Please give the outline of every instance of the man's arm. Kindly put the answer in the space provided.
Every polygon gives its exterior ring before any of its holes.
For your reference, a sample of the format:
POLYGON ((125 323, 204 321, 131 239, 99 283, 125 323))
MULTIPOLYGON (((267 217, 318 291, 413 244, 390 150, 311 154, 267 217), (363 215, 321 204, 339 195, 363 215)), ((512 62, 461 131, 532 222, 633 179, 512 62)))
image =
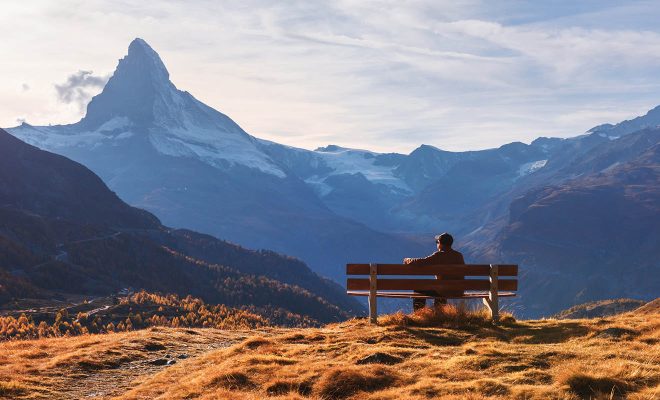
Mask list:
POLYGON ((436 256, 437 252, 430 255, 429 256, 422 258, 407 258, 403 260, 404 264, 410 265, 413 266, 420 266, 433 265, 434 263, 434 256, 436 256))

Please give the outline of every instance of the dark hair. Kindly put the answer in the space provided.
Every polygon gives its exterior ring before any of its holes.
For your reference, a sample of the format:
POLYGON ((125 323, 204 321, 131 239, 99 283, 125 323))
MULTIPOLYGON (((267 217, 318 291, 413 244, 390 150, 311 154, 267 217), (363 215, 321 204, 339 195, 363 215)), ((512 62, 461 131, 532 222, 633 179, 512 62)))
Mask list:
POLYGON ((446 246, 450 246, 452 245, 454 240, 452 236, 448 233, 443 233, 441 234, 436 236, 435 238, 437 243, 439 243, 446 246))

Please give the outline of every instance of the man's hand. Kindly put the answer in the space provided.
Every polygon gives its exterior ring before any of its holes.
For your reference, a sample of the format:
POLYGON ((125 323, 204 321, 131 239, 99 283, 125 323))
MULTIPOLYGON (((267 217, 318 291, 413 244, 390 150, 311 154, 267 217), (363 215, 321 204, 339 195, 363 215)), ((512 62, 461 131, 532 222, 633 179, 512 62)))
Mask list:
POLYGON ((404 258, 403 261, 404 264, 408 264, 412 263, 413 259, 411 258, 404 258))

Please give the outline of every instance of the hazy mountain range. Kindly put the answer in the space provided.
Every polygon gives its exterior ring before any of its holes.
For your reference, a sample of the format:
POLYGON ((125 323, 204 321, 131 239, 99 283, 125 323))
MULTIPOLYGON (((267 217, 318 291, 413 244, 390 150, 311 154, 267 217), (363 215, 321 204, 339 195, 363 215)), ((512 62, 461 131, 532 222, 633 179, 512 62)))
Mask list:
POLYGON ((514 143, 484 151, 448 152, 424 144, 409 154, 385 154, 330 145, 313 151, 286 146, 251 136, 225 115, 209 107, 174 86, 160 57, 142 39, 135 39, 102 92, 90 101, 85 117, 76 124, 38 127, 25 123, 7 131, 32 145, 63 155, 84 164, 101 177, 113 191, 130 204, 151 211, 167 225, 192 229, 255 248, 268 248, 303 259, 317 272, 342 282, 345 262, 398 262, 402 257, 423 255, 433 250, 432 233, 451 231, 470 260, 482 262, 518 262, 522 263, 521 302, 525 314, 549 313, 581 301, 624 296, 652 299, 660 290, 657 270, 660 253, 660 222, 657 148, 659 141, 660 107, 650 111, 647 115, 614 125, 602 125, 571 139, 539 138, 530 144, 514 143))
POLYGON ((66 294, 111 295, 125 288, 141 288, 184 296, 189 294, 203 298, 209 302, 249 308, 284 323, 306 318, 319 322, 339 321, 363 311, 359 303, 345 296, 340 286, 311 272, 301 261, 267 251, 253 251, 187 230, 173 230, 161 225, 158 219, 148 212, 131 207, 122 201, 95 175, 85 167, 61 156, 37 149, 0 130, 0 305, 16 297, 51 298, 66 294))

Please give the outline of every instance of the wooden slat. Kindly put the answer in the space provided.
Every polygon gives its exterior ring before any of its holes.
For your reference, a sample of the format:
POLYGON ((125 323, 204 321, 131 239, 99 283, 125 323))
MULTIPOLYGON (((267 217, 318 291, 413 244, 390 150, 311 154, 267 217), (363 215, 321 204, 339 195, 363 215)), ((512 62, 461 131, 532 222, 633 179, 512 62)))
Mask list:
MULTIPOLYGON (((390 292, 380 291, 376 293, 377 297, 396 298, 422 298, 429 299, 434 297, 412 292, 390 292)), ((489 292, 478 292, 476 293, 466 293, 461 296, 446 296, 446 298, 457 299, 486 298, 489 296, 489 292)), ((369 291, 358 291, 352 290, 347 292, 348 295, 357 296, 369 296, 369 291)), ((517 293, 511 292, 499 292, 498 297, 515 297, 517 293)))
MULTIPOLYGON (((447 291, 474 290, 490 290, 490 280, 477 279, 465 280, 448 280, 426 279, 377 279, 377 290, 424 290, 447 291)), ((350 278, 347 281, 347 290, 369 290, 370 286, 370 279, 350 278)), ((499 286, 500 290, 513 291, 517 290, 517 280, 499 280, 499 286)))
MULTIPOLYGON (((490 265, 484 264, 450 265, 420 266, 415 266, 400 264, 378 264, 378 275, 452 275, 475 276, 481 276, 488 277, 490 274, 490 265)), ((369 264, 347 264, 346 269, 347 275, 369 275, 369 264)), ((518 276, 518 265, 507 264, 499 266, 498 276, 518 276)))

